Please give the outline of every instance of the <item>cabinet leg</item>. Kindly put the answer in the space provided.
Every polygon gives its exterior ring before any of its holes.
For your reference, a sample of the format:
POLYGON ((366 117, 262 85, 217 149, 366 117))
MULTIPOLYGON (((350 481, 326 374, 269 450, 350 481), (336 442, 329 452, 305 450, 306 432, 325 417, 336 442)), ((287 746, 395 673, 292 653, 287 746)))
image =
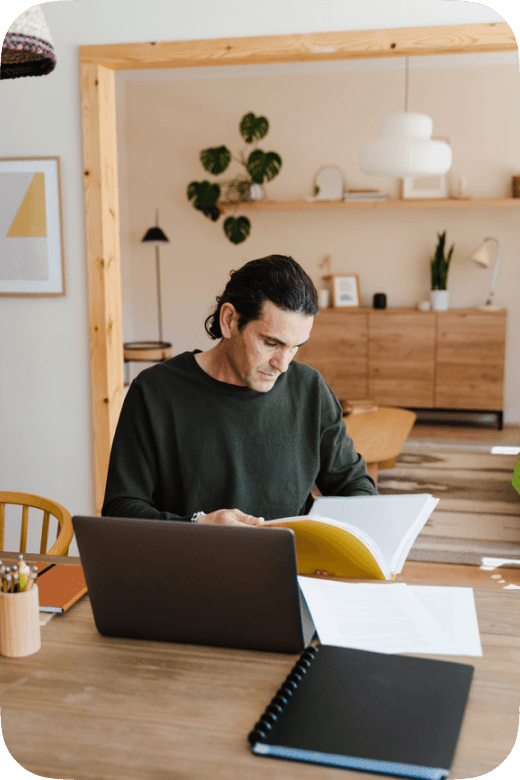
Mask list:
POLYGON ((498 411, 497 414, 497 420, 498 430, 503 430, 503 411, 498 411))

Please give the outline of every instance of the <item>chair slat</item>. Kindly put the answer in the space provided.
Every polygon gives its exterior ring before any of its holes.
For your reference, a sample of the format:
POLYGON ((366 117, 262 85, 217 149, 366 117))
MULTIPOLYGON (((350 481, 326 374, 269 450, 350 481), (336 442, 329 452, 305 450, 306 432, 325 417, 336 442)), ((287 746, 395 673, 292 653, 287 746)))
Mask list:
POLYGON ((22 512, 22 520, 20 542, 20 546, 19 548, 21 553, 26 553, 27 539, 28 520, 29 508, 27 505, 23 505, 22 512))
POLYGON ((43 517, 41 538, 40 553, 45 554, 47 549, 47 545, 49 525, 50 513, 47 511, 45 511, 43 517))
POLYGON ((0 550, 4 550, 4 539, 5 517, 5 503, 1 502, 0 505, 0 550))

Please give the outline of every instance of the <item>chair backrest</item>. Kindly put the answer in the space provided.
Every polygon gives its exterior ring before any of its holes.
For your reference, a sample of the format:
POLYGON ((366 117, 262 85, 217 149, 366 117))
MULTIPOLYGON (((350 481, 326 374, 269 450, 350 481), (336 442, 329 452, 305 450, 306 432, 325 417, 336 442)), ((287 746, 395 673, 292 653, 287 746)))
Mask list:
POLYGON ((40 550, 40 554, 67 555, 73 536, 73 527, 70 513, 59 503, 43 497, 24 493, 5 491, 0 491, 0 550, 4 550, 4 537, 6 510, 6 504, 22 505, 22 517, 19 552, 25 553, 27 544, 27 534, 29 518, 29 508, 32 507, 43 511, 43 517, 40 550), (58 525, 56 540, 47 552, 47 545, 50 515, 56 518, 58 525))

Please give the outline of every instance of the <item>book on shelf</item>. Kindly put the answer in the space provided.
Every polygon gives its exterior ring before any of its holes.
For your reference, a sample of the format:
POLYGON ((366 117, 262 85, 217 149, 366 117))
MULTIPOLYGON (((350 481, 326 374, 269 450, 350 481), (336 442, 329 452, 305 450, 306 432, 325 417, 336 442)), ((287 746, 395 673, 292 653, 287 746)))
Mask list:
POLYGON ((474 670, 472 665, 456 662, 388 654, 324 645, 309 648, 303 653, 247 737, 254 754, 349 769, 428 780, 441 780, 449 774, 460 734, 474 670))
POLYGON ((350 201, 375 200, 383 200, 388 199, 388 193, 377 190, 354 190, 348 190, 343 193, 343 200, 350 201))
POLYGON ((360 578, 393 579, 401 570, 414 541, 423 528, 439 500, 428 494, 338 497, 320 497, 316 499, 309 515, 284 518, 267 521, 262 527, 276 526, 290 528, 294 531, 298 570, 298 574, 314 574, 317 570, 326 572, 331 576, 360 578))
POLYGON ((49 564, 41 561, 35 564, 38 568, 38 575, 36 581, 39 593, 39 611, 53 613, 65 612, 84 595, 88 592, 82 566, 79 565, 49 564))

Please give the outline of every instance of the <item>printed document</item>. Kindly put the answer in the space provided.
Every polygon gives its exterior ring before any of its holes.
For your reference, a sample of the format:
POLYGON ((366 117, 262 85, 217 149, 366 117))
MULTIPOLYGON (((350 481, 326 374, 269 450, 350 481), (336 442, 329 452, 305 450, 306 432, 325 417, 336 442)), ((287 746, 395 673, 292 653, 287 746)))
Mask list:
POLYGON ((387 653, 423 653, 443 655, 482 655, 472 588, 448 588, 432 586, 409 586, 404 583, 372 584, 343 582, 299 576, 298 580, 316 628, 320 643, 387 653))
POLYGON ((482 651, 473 591, 471 587, 456 587, 412 585, 407 586, 455 645, 456 655, 482 656, 482 651))

